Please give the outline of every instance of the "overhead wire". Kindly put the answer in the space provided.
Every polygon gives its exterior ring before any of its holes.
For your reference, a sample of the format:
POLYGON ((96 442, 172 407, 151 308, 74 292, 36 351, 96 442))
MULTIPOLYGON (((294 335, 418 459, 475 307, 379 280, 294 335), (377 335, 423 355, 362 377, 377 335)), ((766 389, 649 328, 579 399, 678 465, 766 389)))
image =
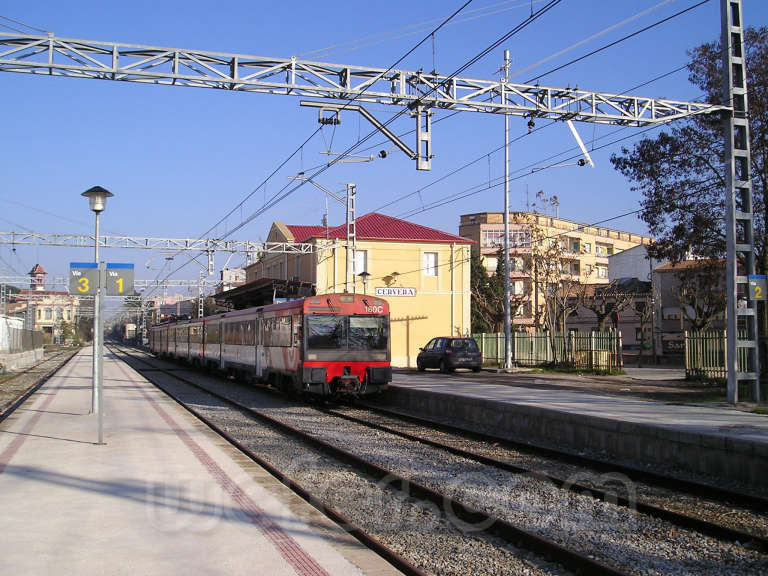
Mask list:
MULTIPOLYGON (((454 202, 475 195, 488 189, 484 182, 464 190, 451 195, 445 199, 431 203, 425 206, 408 211, 397 216, 401 218, 407 218, 454 202)), ((514 171, 513 174, 526 170, 542 162, 558 159, 562 162, 576 159, 580 157, 581 153, 565 158, 560 157, 573 150, 579 149, 577 145, 563 151, 527 165, 514 171)), ((631 134, 611 141, 598 147, 593 150, 600 150, 614 145, 618 143, 660 128, 665 124, 661 125, 654 125, 639 131, 635 131, 631 134)), ((509 182, 517 181, 530 175, 526 172, 518 176, 509 178, 509 182)), ((626 130, 625 126, 603 136, 599 139, 605 138, 626 130)), ((504 184, 504 179, 502 175, 499 183, 492 185, 491 188, 495 188, 504 184)))
MULTIPOLYGON (((377 212, 408 198, 414 196, 436 184, 450 177, 475 164, 485 158, 490 154, 494 154, 504 149, 505 144, 502 144, 458 167, 447 174, 440 177, 426 185, 421 187, 414 191, 398 197, 376 208, 372 211, 377 212)), ((649 80, 622 91, 621 94, 629 94, 636 90, 687 68, 687 64, 678 67, 668 72, 659 75, 649 80)), ((530 131, 524 132, 510 141, 511 144, 516 142, 526 137, 557 124, 557 121, 552 121, 542 126, 538 126, 530 131)), ((569 151, 577 149, 577 147, 571 147, 568 150, 542 160, 537 163, 553 159, 569 151)), ((629 130, 631 127, 623 127, 601 137, 602 138, 623 131, 629 130)))
MULTIPOLYGON (((232 229, 229 233, 233 233, 246 225, 272 207, 277 203, 304 185, 306 181, 302 181, 290 189, 286 194, 282 192, 291 185, 286 185, 271 198, 263 207, 259 209, 232 229)), ((428 35, 426 36, 418 43, 384 71, 378 75, 382 77, 392 70, 401 62, 428 40, 433 33, 439 30, 467 6, 473 1, 467 0, 464 4, 455 11, 428 35)), ((313 175, 308 178, 309 180, 322 173, 337 163, 344 157, 348 155, 354 150, 356 146, 344 152, 329 162, 323 167, 315 171, 313 175)), ((360 97, 373 83, 372 81, 364 90, 347 100, 340 110, 344 110, 348 106, 360 97)), ((393 117, 389 122, 394 121, 393 117)), ((376 130, 371 133, 375 134, 376 130)))
MULTIPOLYGON (((306 182, 301 182, 286 193, 281 193, 287 187, 284 187, 277 193, 260 209, 225 234, 225 238, 238 230, 263 213, 276 203, 284 199, 288 195, 302 186, 306 182)), ((402 56, 386 70, 379 75, 383 76, 411 54, 430 38, 431 35, 438 31, 450 21, 474 0, 466 0, 461 6, 445 19, 428 35, 402 56)), ((328 168, 338 162, 341 158, 341 156, 328 163, 325 168, 315 172, 313 177, 323 172, 328 168)), ((367 88, 347 101, 342 109, 353 102, 363 94, 367 88)), ((188 264, 186 263, 168 273, 164 279, 167 279, 173 274, 177 272, 188 264)), ((289 160, 287 159, 273 173, 280 169, 289 160)), ((321 128, 320 126, 310 137, 310 140, 321 128)), ((249 197, 253 195, 258 188, 253 191, 249 197)), ((303 145, 296 150, 302 150, 303 145)), ((344 155, 350 154, 348 150, 344 155)), ((153 289, 149 294, 155 293, 153 289)), ((291 157, 297 153, 295 151, 291 157)), ((159 274, 155 279, 159 279, 159 274)), ((555 0, 558 2, 562 0, 555 0)))
MULTIPOLYGON (((660 20, 640 30, 634 32, 618 40, 605 45, 589 53, 579 57, 566 64, 542 74, 538 78, 545 76, 555 71, 563 68, 616 45, 637 35, 672 19, 680 16, 708 2, 710 0, 705 0, 680 11, 673 15, 660 20)), ((628 89, 621 91, 619 95, 629 94, 637 89, 687 68, 687 64, 678 67, 668 72, 655 77, 645 82, 628 89)), ((390 202, 378 208, 374 211, 380 210, 401 200, 418 194, 435 183, 444 180, 445 176, 438 179, 438 180, 404 196, 390 202)), ((489 154, 492 154, 501 150, 505 147, 503 145, 483 154, 478 158, 452 171, 451 174, 455 174, 459 172, 463 169, 472 165, 489 154)), ((636 15, 604 30, 610 30, 615 29, 619 24, 623 24, 634 20, 639 15, 636 15)), ((444 117, 434 121, 433 124, 446 120, 458 114, 460 111, 455 111, 444 117)), ((667 3, 666 1, 658 4, 650 9, 638 14, 645 15, 650 11, 667 3)), ((362 152, 368 151, 379 147, 382 143, 377 143, 360 151, 362 152)), ((398 138, 414 133, 413 129, 398 135, 398 138)), ((590 36, 589 39, 602 35, 603 30, 597 34, 590 36)), ((552 126, 556 122, 552 122, 544 126, 547 127, 552 126)), ((547 61, 552 57, 549 57, 539 62, 547 61)), ((582 45, 582 41, 573 46, 582 45)), ((538 128, 528 134, 538 131, 538 128)), ((526 83, 531 83, 535 78, 526 83)), ((523 70, 531 69, 530 67, 523 70)))
MULTIPOLYGON (((456 76, 475 63, 512 36, 526 27, 563 0, 551 0, 546 6, 518 25, 471 59, 447 77, 447 81, 456 76)), ((305 180, 311 180, 323 173, 353 152, 361 145, 378 133, 378 129, 374 129, 356 143, 350 146, 336 158, 316 170, 305 180)), ((238 225, 233 231, 242 227, 278 203, 286 198, 306 182, 302 181, 301 183, 273 198, 270 202, 238 225)), ((386 127, 409 110, 404 108, 382 125, 386 127)), ((431 88, 419 98, 428 97, 437 88, 431 88)), ((409 53, 402 57, 398 62, 402 60, 416 48, 415 46, 409 53)), ((429 39, 428 35, 419 45, 429 39)), ((389 68, 394 68, 395 64, 389 68)), ((287 185, 282 190, 287 189, 287 185)), ((359 95, 350 101, 356 99, 359 95)))
MULTIPOLYGON (((424 21, 389 31, 382 32, 357 39, 302 53, 298 57, 303 58, 310 57, 324 57, 336 53, 345 53, 382 44, 389 41, 397 40, 420 33, 441 20, 441 18, 433 18, 424 21), (337 49, 349 47, 345 51, 337 49)), ((504 12, 527 6, 529 2, 525 0, 521 2, 514 0, 506 0, 475 9, 463 11, 464 17, 453 19, 448 25, 454 25, 464 23, 491 16, 504 12), (514 5, 503 8, 498 8, 508 4, 514 5)), ((537 5, 547 0, 535 0, 537 5)))
POLYGON ((547 62, 569 52, 602 36, 626 25, 653 12, 658 9, 677 0, 662 0, 662 1, 644 10, 607 27, 587 37, 580 40, 575 43, 529 65, 522 69, 512 73, 510 77, 518 76, 547 62))
POLYGON ((618 44, 630 39, 653 28, 680 16, 711 1, 709 0, 703 0, 698 3, 634 32, 590 52, 536 76, 528 80, 526 83, 530 83, 538 80, 548 75, 599 53, 618 44))
MULTIPOLYGON (((4 20, 25 27, 25 28, 39 32, 43 34, 50 34, 50 32, 27 24, 19 20, 15 19, 2 15, 0 15, 0 20, 4 20)), ((25 34, 26 33, 7 24, 0 22, 0 26, 5 27, 21 34, 25 34)))
MULTIPOLYGON (((557 68, 558 69, 584 59, 600 51, 617 44, 653 27, 685 13, 709 1, 705 0, 697 4, 677 13, 641 30, 638 31, 597 50, 573 60, 569 63, 557 68)), ((284 186, 262 209, 259 209, 258 214, 251 215, 249 218, 242 222, 229 233, 231 233, 245 225, 255 217, 267 210, 286 197, 303 184, 303 181, 300 185, 295 187, 286 194, 281 193, 288 186, 284 186)), ((493 49, 501 42, 504 41, 517 30, 513 30, 511 34, 507 35, 492 45, 487 49, 471 60, 464 66, 452 74, 453 77, 484 56, 493 49)), ((339 158, 343 157, 367 141, 377 131, 374 131, 341 154, 339 158)), ((314 177, 322 173, 338 161, 338 160, 331 162, 324 166, 320 167, 312 177, 314 177)), ((390 123, 400 116, 404 111, 399 112, 387 123, 390 123)), ((663 77, 684 68, 684 66, 673 71, 659 77, 663 77)), ((446 175, 437 181, 445 180, 450 175, 446 175)), ((551 6, 547 5, 541 12, 548 10, 551 6)), ((412 195, 418 193, 424 188, 410 194, 412 195)), ((559 3, 559 0, 557 2, 549 3, 553 5, 559 3)), ((554 69, 542 75, 550 74, 554 69)), ((486 152, 481 158, 487 157, 486 152)), ((451 174, 458 172, 458 170, 454 170, 451 174)), ((447 117, 435 121, 447 119, 447 117)), ((642 85, 644 85, 653 81, 652 80, 642 85)), ((426 38, 431 37, 430 33, 426 38)), ((433 182, 430 186, 438 182, 433 182)), ((451 116, 457 113, 455 111, 451 116)))
MULTIPOLYGON (((697 4, 635 32, 609 44, 605 45, 590 53, 573 60, 572 63, 582 60, 591 55, 613 46, 665 22, 671 19, 679 16, 709 1, 705 0, 697 4)), ((597 37, 606 31, 610 31, 635 19, 640 16, 646 15, 657 8, 667 3, 672 0, 666 0, 649 9, 619 23, 609 27, 595 35, 590 36, 587 40, 597 37)), ((630 92, 655 80, 685 68, 685 65, 669 73, 660 76, 655 79, 625 91, 621 94, 630 92)), ((446 116, 433 122, 434 124, 454 116, 460 112, 456 111, 446 116)), ((375 144, 361 151, 367 151, 382 145, 380 144, 375 144)), ((324 163, 306 170, 317 170, 323 167, 324 163)), ((411 134, 415 131, 412 129, 398 136, 400 137, 411 134)), ((387 125, 397 117, 401 115, 403 111, 402 111, 384 125, 387 125)), ((490 151, 493 153, 503 148, 503 146, 490 151)), ((408 194, 408 197, 416 195, 418 191, 408 194)), ((461 169, 456 169, 451 173, 457 173, 461 169)), ((418 190, 422 190, 432 185, 431 184, 418 190)), ((549 71, 541 76, 547 75, 553 71, 549 71)), ((474 161, 466 165, 468 166, 475 163, 474 161)), ((540 62, 547 61, 552 56, 540 62)), ((559 68, 561 68, 571 64, 566 64, 559 68)), ((395 202, 391 202, 384 206, 387 206, 395 202)), ((576 45, 579 45, 585 41, 582 41, 576 45)), ((547 125, 551 126, 554 122, 547 125)), ((461 72, 455 72, 454 75, 461 72)), ((485 157, 488 153, 482 155, 485 157)), ((437 181, 445 179, 444 177, 437 181)))

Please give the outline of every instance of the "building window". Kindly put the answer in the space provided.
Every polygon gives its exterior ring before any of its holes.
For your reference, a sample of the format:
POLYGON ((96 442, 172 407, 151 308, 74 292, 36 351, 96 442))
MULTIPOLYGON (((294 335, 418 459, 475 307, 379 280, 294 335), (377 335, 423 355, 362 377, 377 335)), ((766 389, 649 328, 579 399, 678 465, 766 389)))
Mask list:
POLYGON ((71 320, 71 312, 70 310, 66 310, 66 319, 67 321, 71 320))
POLYGON ((574 252, 578 253, 580 250, 580 244, 579 240, 572 240, 571 247, 571 251, 574 252))
POLYGON ((362 272, 368 272, 367 259, 367 250, 355 250, 355 273, 359 274, 362 272))
POLYGON ((596 265, 595 270, 596 268, 597 277, 600 278, 608 278, 608 267, 606 266, 596 265))
POLYGON ((613 253, 613 247, 610 245, 600 244, 596 244, 595 248, 595 252, 597 256, 606 257, 613 253))
POLYGON ((45 320, 51 320, 52 318, 52 310, 50 309, 45 309, 45 320))
POLYGON ((438 262, 438 254, 433 252, 424 252, 424 258, 423 265, 424 275, 429 276, 437 276, 438 274, 437 270, 438 262))
POLYGON ((590 276, 592 273, 592 266, 588 264, 586 264, 585 267, 585 274, 586 276, 590 276))
MULTIPOLYGON (((503 246, 504 240, 504 233, 503 229, 490 229, 481 231, 481 247, 498 247, 503 246)), ((510 230, 509 239, 511 248, 530 248, 531 235, 530 230, 521 230, 510 230)))
POLYGON ((42 319, 42 311, 43 310, 39 309, 37 311, 37 319, 40 320, 42 319))
POLYGON ((585 242, 584 245, 584 252, 587 253, 591 253, 591 243, 589 242, 585 242))

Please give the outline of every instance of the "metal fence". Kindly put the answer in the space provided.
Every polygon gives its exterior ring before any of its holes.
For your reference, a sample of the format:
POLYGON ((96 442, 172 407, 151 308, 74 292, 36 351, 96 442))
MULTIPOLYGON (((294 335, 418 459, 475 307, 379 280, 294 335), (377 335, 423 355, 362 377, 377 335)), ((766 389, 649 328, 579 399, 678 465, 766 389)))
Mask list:
MULTIPOLYGON (((685 363, 686 377, 711 378, 728 379, 727 368, 726 347, 727 338, 726 331, 700 331, 694 332, 684 331, 685 347, 685 363)), ((738 366, 747 368, 748 364, 748 348, 739 348, 738 366)), ((739 331, 739 339, 746 339, 746 332, 739 331)))
POLYGON ((28 330, 17 326, 13 319, 0 317, 0 353, 14 354, 43 348, 43 335, 41 331, 28 330))
MULTIPOLYGON (((512 348, 514 363, 519 366, 533 367, 545 365, 553 365, 581 369, 609 371, 622 368, 623 364, 621 353, 621 332, 575 332, 550 334, 546 332, 533 333, 515 332, 512 339, 512 348)), ((504 365, 504 333, 479 333, 473 335, 483 355, 484 365, 504 365)))

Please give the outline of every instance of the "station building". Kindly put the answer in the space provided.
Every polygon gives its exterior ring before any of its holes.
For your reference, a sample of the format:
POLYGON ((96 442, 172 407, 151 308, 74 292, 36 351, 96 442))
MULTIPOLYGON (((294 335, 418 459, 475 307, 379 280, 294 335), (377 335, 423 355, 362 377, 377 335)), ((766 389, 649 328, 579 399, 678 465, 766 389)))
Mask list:
POLYGON ((74 326, 80 313, 80 302, 77 296, 70 295, 68 291, 60 291, 46 290, 46 279, 47 273, 40 264, 36 264, 29 273, 30 279, 29 289, 21 290, 9 297, 8 308, 8 315, 23 318, 26 329, 42 331, 45 343, 60 342, 64 332, 62 328, 64 323, 74 326))
POLYGON ((257 262, 246 268, 246 284, 272 279, 298 283, 312 283, 316 294, 347 292, 369 294, 373 298, 384 298, 390 306, 392 365, 400 367, 413 367, 420 348, 435 336, 468 335, 470 331, 470 248, 473 240, 377 213, 369 213, 355 220, 356 251, 347 257, 347 226, 343 225, 335 227, 291 225, 276 221, 272 226, 266 242, 280 242, 313 244, 317 250, 307 254, 266 254, 257 262))

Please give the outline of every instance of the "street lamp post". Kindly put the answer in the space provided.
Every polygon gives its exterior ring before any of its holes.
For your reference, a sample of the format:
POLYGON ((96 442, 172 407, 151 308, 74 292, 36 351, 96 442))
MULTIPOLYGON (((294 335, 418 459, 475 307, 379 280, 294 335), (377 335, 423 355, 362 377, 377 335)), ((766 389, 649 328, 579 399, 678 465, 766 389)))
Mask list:
POLYGON ((366 271, 364 270, 358 274, 358 277, 360 277, 362 281, 363 287, 363 291, 364 295, 367 294, 367 286, 368 278, 372 275, 366 271))
POLYGON ((94 318, 93 333, 92 402, 91 413, 98 413, 98 443, 103 444, 103 403, 102 399, 103 391, 103 306, 102 281, 103 271, 99 259, 99 215, 105 208, 107 198, 112 197, 112 193, 99 186, 95 186, 81 194, 89 199, 89 207, 95 214, 95 234, 94 238, 95 252, 94 258, 98 268, 98 284, 94 301, 94 318))

